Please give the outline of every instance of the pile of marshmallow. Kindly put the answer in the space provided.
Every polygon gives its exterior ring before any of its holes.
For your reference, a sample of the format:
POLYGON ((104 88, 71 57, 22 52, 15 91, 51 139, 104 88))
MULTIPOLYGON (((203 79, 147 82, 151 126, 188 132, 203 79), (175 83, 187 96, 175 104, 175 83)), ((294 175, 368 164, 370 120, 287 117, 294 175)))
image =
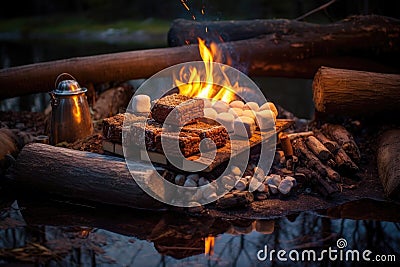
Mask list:
MULTIPOLYGON (((204 117, 218 122, 225 127, 228 132, 240 137, 250 138, 253 134, 257 126, 261 131, 273 129, 278 112, 275 106, 272 102, 268 102, 260 106, 255 102, 249 102, 245 103, 242 101, 238 100, 230 102, 229 104, 223 101, 217 101, 213 102, 208 99, 203 99, 204 103, 204 117)), ((151 106, 151 101, 149 96, 145 95, 135 95, 132 101, 131 108, 135 113, 146 113, 150 112, 151 106)))
POLYGON ((255 102, 249 102, 245 103, 242 101, 238 100, 230 102, 229 104, 223 101, 217 101, 213 103, 209 99, 204 99, 204 117, 214 120, 218 122, 225 127, 228 132, 240 137, 250 138, 253 134, 257 126, 261 131, 273 129, 278 112, 275 106, 272 102, 268 102, 260 106, 255 102))

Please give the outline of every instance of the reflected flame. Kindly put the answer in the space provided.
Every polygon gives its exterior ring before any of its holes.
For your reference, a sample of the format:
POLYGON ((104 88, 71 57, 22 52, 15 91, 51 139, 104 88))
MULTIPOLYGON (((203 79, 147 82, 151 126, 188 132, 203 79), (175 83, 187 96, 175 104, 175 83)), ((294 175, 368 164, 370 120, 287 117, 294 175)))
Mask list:
POLYGON ((78 124, 80 123, 82 119, 81 114, 81 108, 79 104, 79 97, 80 96, 76 95, 72 97, 73 103, 74 101, 73 115, 75 119, 75 120, 78 124))
POLYGON ((205 238, 205 255, 210 255, 211 257, 214 253, 215 239, 215 237, 211 236, 210 236, 209 236, 205 238))
MULTIPOLYGON (((205 73, 201 73, 197 68, 192 66, 188 68, 183 66, 179 73, 179 77, 174 77, 174 86, 179 88, 180 94, 192 97, 207 98, 213 101, 221 100, 228 103, 232 101, 236 98, 234 92, 240 88, 238 82, 232 84, 226 73, 226 66, 222 65, 213 65, 213 62, 223 63, 223 54, 216 43, 211 43, 210 47, 207 47, 204 40, 198 38, 200 55, 204 63, 205 73), (206 82, 199 82, 204 81, 206 82)), ((228 65, 232 62, 229 58, 227 61, 228 65)))

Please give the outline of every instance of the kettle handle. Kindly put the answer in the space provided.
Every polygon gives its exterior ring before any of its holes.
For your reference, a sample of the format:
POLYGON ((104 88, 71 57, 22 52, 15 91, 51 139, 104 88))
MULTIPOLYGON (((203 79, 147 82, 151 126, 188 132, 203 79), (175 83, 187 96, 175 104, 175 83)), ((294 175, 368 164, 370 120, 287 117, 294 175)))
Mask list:
POLYGON ((61 77, 65 76, 69 76, 67 77, 71 78, 76 81, 75 77, 68 73, 64 73, 66 72, 59 74, 56 79, 55 82, 55 88, 57 88, 57 85, 61 77))

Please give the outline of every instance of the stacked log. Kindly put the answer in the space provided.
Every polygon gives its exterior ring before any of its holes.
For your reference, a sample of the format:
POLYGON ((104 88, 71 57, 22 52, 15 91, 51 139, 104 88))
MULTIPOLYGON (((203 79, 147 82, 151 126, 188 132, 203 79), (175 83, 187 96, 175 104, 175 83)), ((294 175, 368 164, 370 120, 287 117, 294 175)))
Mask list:
POLYGON ((300 135, 295 136, 292 142, 296 156, 299 158, 300 163, 307 168, 297 168, 296 172, 304 173, 309 180, 316 185, 317 188, 323 195, 328 196, 338 192, 337 184, 343 182, 343 176, 353 176, 359 169, 355 162, 359 162, 360 158, 360 153, 358 147, 350 133, 342 125, 325 124, 321 126, 322 132, 318 129, 313 131, 313 135, 300 135))

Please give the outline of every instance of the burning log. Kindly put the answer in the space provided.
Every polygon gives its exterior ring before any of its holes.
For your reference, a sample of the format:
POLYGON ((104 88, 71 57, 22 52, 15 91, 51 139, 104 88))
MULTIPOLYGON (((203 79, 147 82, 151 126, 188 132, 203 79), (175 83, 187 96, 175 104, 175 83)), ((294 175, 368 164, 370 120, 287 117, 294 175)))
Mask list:
POLYGON ((336 141, 351 158, 353 160, 357 162, 360 160, 361 156, 359 149, 356 143, 355 142, 353 137, 343 126, 334 124, 327 124, 329 123, 322 125, 322 130, 329 136, 336 141))
MULTIPOLYGON (((399 55, 400 40, 399 36, 400 24, 399 20, 376 16, 365 17, 355 17, 330 25, 316 25, 304 23, 304 27, 309 27, 309 31, 293 31, 287 28, 288 35, 273 33, 263 37, 229 42, 218 45, 223 52, 232 52, 232 55, 240 55, 240 58, 231 57, 237 66, 247 66, 246 72, 252 76, 276 76, 306 78, 312 78, 321 65, 342 68, 400 73, 396 59, 399 55), (388 61, 392 60, 390 65, 376 61, 383 58, 388 61)), ((143 50, 74 58, 40 63, 4 69, 0 70, 0 99, 41 92, 47 92, 53 89, 55 78, 61 73, 66 72, 70 73, 79 80, 81 84, 98 83, 144 78, 149 77, 161 70, 179 63, 201 60, 197 44, 178 47, 143 50)), ((284 21, 282 28, 291 22, 284 21)))
MULTIPOLYGON (((25 146, 20 153, 17 159, 16 165, 11 170, 11 177, 20 185, 32 188, 38 192, 46 192, 70 198, 136 208, 159 209, 165 208, 162 203, 155 200, 149 196, 136 184, 129 171, 124 160, 114 157, 51 146, 37 143, 33 143, 25 146)), ((143 173, 140 174, 146 176, 152 175, 145 172, 146 168, 143 164, 143 173)))
POLYGON ((368 72, 345 69, 338 69, 326 67, 321 67, 315 75, 313 83, 313 95, 315 106, 317 111, 325 113, 330 113, 346 115, 373 115, 377 113, 382 114, 397 114, 400 110, 399 101, 400 103, 400 92, 398 89, 400 86, 400 75, 368 72))
POLYGON ((331 158, 333 157, 333 156, 329 150, 315 137, 314 136, 310 136, 306 138, 306 144, 309 149, 321 160, 325 162, 331 158))
POLYGON ((308 168, 311 168, 317 171, 320 175, 324 177, 328 177, 331 181, 339 182, 341 179, 340 175, 330 167, 323 164, 307 147, 303 139, 297 138, 293 143, 293 147, 294 147, 298 157, 300 158, 302 155, 304 159, 305 157, 305 163, 308 168))
POLYGON ((386 195, 391 198, 395 198, 399 199, 400 191, 400 130, 391 130, 387 131, 380 136, 378 143, 379 144, 377 154, 377 163, 379 176, 383 186, 386 195))

